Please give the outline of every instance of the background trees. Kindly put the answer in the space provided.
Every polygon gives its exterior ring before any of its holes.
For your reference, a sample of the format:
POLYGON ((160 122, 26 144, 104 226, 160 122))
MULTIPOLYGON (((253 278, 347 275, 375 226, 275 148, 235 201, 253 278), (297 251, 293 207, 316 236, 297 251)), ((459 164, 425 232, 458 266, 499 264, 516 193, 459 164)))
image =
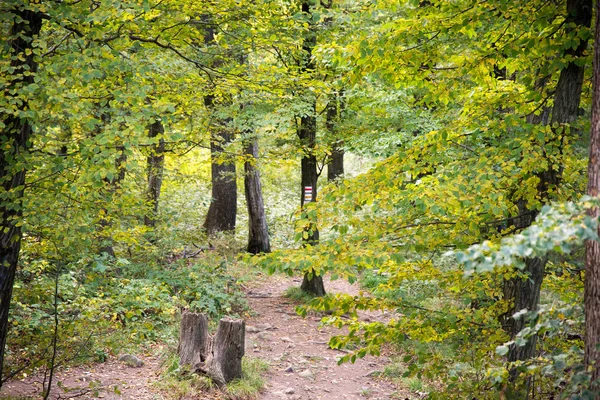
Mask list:
MULTIPOLYGON (((374 296, 331 296, 315 301, 316 307, 336 309, 326 322, 348 326, 354 335, 332 339, 332 346, 356 345, 357 350, 346 359, 378 352, 383 343, 395 342, 406 353, 407 372, 442 377, 444 398, 466 393, 482 398, 493 393, 577 391, 583 321, 580 247, 569 255, 535 250, 536 245, 518 238, 538 237, 572 217, 587 227, 573 234, 588 237, 594 222, 580 216, 588 201, 576 202, 584 192, 590 91, 591 2, 586 0, 511 2, 436 1, 340 2, 285 1, 183 3, 179 2, 40 3, 12 0, 0 5, 0 23, 5 34, 1 63, 2 196, 0 342, 6 341, 9 303, 16 275, 19 300, 15 313, 18 328, 34 304, 48 302, 48 297, 21 290, 20 281, 46 287, 53 272, 61 276, 61 290, 78 294, 65 300, 64 311, 76 313, 91 284, 108 291, 110 285, 132 294, 153 280, 165 283, 146 297, 148 304, 180 295, 182 305, 225 312, 230 305, 206 302, 183 288, 185 257, 208 249, 224 230, 248 238, 246 249, 251 253, 275 253, 251 259, 273 270, 304 275, 303 289, 323 296, 323 274, 364 281, 374 296), (396 310, 404 317, 387 323, 361 323, 341 316, 363 308, 396 310), (137 267, 148 264, 164 270, 182 264, 167 276, 137 267), (552 388, 552 378, 575 382, 567 388, 552 388), (317 178, 327 165, 330 185, 317 178), (235 194, 243 178, 245 199, 235 194), (310 202, 305 202, 304 187, 312 187, 310 202), (536 385, 525 385, 533 374, 540 377, 536 385), (248 220, 248 233, 235 227, 248 220), (545 205, 563 202, 552 213, 545 205), (507 262, 494 262, 504 250, 507 262), (67 280, 78 290, 66 290, 67 280)), ((130 304, 104 322, 127 324, 154 314, 130 304)), ((202 279, 227 277, 226 267, 218 265, 216 274, 196 271, 202 279)), ((565 251, 558 241, 549 250, 565 251)), ((594 358, 588 347, 587 363, 594 358)))

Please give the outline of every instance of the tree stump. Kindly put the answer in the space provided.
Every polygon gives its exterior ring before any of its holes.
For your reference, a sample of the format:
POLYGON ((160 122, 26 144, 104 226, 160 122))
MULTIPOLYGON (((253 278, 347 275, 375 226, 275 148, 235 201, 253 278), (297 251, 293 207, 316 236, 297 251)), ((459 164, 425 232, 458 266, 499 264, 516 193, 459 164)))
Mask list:
POLYGON ((206 358, 207 344, 209 340, 208 327, 208 319, 204 314, 185 312, 182 316, 178 352, 180 359, 180 365, 190 365, 194 371, 205 363, 206 358))
POLYGON ((213 380, 217 385, 222 386, 236 378, 240 378, 242 374, 242 358, 244 354, 245 334, 245 321, 226 318, 220 320, 216 334, 212 336, 208 334, 208 321, 205 315, 185 312, 182 317, 179 347, 180 365, 190 365, 194 372, 205 374, 213 380))

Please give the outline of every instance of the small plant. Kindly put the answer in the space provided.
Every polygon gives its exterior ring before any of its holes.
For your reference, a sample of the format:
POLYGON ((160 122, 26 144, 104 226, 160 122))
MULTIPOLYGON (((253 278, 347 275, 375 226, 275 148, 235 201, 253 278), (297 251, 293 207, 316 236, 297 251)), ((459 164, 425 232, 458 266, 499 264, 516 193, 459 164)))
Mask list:
POLYGON ((393 362, 392 364, 386 365, 382 374, 384 376, 388 378, 398 378, 402 376, 404 371, 404 368, 397 362, 393 362))
POLYGON ((410 378, 406 378, 405 383, 412 392, 419 392, 423 391, 424 385, 422 380, 418 378, 414 377, 410 378))

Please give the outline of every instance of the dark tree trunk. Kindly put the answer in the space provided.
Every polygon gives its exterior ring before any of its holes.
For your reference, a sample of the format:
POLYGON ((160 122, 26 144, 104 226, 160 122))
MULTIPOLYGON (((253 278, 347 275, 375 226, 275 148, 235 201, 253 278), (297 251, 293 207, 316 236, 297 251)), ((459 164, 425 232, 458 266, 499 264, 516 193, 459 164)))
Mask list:
MULTIPOLYGON (((297 129, 297 133, 305 153, 301 160, 301 207, 304 207, 305 201, 305 191, 307 187, 312 188, 311 202, 316 201, 317 195, 317 182, 318 178, 317 167, 317 160, 315 152, 316 144, 317 125, 316 112, 316 99, 309 93, 305 94, 310 97, 310 110, 309 114, 300 116, 300 121, 297 129)), ((312 51, 316 44, 316 35, 315 28, 312 24, 304 39, 302 49, 303 50, 300 68, 302 72, 309 73, 314 71, 314 61, 312 57, 312 51)), ((305 273, 301 287, 302 290, 317 296, 323 296, 325 293, 322 277, 311 272, 305 273)), ((306 244, 314 245, 318 243, 319 237, 319 232, 316 224, 312 224, 308 229, 308 235, 304 240, 306 244)), ((311 14, 311 0, 303 0, 301 8, 303 13, 311 14)))
POLYGON ((333 144, 331 146, 331 154, 329 158, 327 173, 328 181, 330 182, 335 180, 344 175, 344 154, 343 141, 338 140, 338 126, 340 119, 340 115, 343 110, 343 95, 339 93, 335 93, 330 98, 327 106, 326 119, 326 128, 334 140, 333 144))
MULTIPOLYGON (((585 244, 586 256, 585 287, 584 293, 585 313, 585 366, 592 366, 591 389, 595 391, 600 391, 600 354, 598 346, 600 346, 600 242, 588 240, 585 244)), ((598 197, 600 193, 600 28, 600 2, 596 2, 596 24, 593 67, 593 92, 592 115, 588 173, 588 184, 587 193, 592 196, 598 197)), ((595 208, 590 211, 590 216, 597 219, 600 214, 599 208, 595 208)), ((600 399, 600 395, 596 395, 596 399, 600 399)))
MULTIPOLYGON (((554 154, 546 154, 547 169, 537 174, 539 180, 538 191, 541 199, 545 203, 551 200, 553 191, 557 188, 561 181, 563 168, 562 163, 553 160, 561 160, 566 137, 569 133, 566 128, 577 119, 584 74, 584 67, 576 63, 584 56, 588 41, 582 39, 577 47, 568 49, 565 53, 576 59, 567 64, 560 74, 554 97, 551 120, 553 131, 552 137, 546 139, 547 148, 554 148, 554 154)), ((532 311, 537 309, 544 275, 544 270, 547 259, 534 258, 526 260, 526 266, 523 272, 528 277, 527 281, 518 279, 514 283, 513 312, 525 309, 532 311)), ((590 27, 592 15, 592 0, 567 0, 567 7, 568 21, 573 22, 579 27, 590 27)), ((526 345, 520 348, 514 345, 509 349, 508 361, 516 361, 523 360, 533 357, 535 353, 536 338, 532 337, 526 345)), ((510 318, 506 327, 508 333, 513 337, 524 327, 524 321, 517 321, 510 318)), ((511 375, 514 381, 518 371, 511 371, 511 375)), ((535 210, 529 210, 529 215, 536 215, 535 210)), ((522 394, 528 388, 518 391, 522 394)), ((517 228, 525 228, 526 226, 517 226, 517 228)))
POLYGON ((344 155, 345 153, 341 142, 336 142, 332 147, 331 152, 330 161, 328 165, 328 182, 334 181, 344 175, 344 155))
MULTIPOLYGON (((164 138, 160 137, 158 142, 152 146, 151 154, 147 157, 147 180, 148 186, 147 190, 148 204, 150 209, 144 218, 144 224, 149 227, 155 227, 156 223, 156 216, 158 212, 159 201, 163 179, 165 143, 164 138)), ((148 137, 152 139, 160 135, 164 134, 164 127, 161 121, 157 119, 154 123, 149 126, 148 137)))
POLYGON ((236 172, 235 162, 231 160, 223 161, 224 146, 232 141, 234 135, 226 126, 222 126, 219 130, 219 132, 212 135, 211 144, 211 171, 212 197, 211 201, 204 225, 206 232, 210 235, 218 232, 235 231, 237 209, 237 195, 236 172))
POLYGON ((301 286, 301 290, 312 295, 319 297, 325 296, 326 293, 325 290, 322 276, 314 275, 304 274, 303 279, 301 286))
MULTIPOLYGON (((211 134, 211 175, 212 193, 210 206, 203 226, 209 236, 217 232, 235 231, 237 211, 237 190, 235 161, 223 157, 224 147, 232 141, 234 137, 233 130, 228 127, 230 121, 215 117, 216 121, 210 128, 211 134)), ((205 23, 206 29, 204 37, 204 41, 207 46, 215 46, 215 30, 211 15, 203 15, 202 18, 205 23)), ((215 97, 212 93, 204 96, 204 104, 209 112, 213 112, 215 108, 215 97)), ((217 67, 220 62, 215 60, 212 67, 217 67)))
MULTIPOLYGON (((4 192, 0 206, 0 355, 0 387, 2 383, 2 371, 9 323, 8 319, 13 288, 20 250, 22 235, 20 224, 26 169, 18 166, 29 149, 29 140, 32 134, 32 127, 29 121, 12 113, 2 113, 0 117, 0 135, 2 143, 2 151, 0 151, 0 181, 4 192)), ((23 7, 10 10, 14 16, 8 44, 11 50, 11 65, 13 72, 8 77, 8 84, 4 91, 5 102, 18 104, 18 112, 29 108, 28 99, 20 95, 22 88, 33 83, 38 64, 35 60, 34 37, 38 35, 42 26, 42 13, 30 11, 23 7)))
POLYGON ((247 251, 252 254, 267 253, 271 251, 270 247, 269 236, 265 212, 259 171, 256 165, 258 158, 258 142, 256 137, 247 141, 245 145, 245 152, 247 159, 244 164, 244 168, 245 172, 244 179, 245 194, 249 218, 249 233, 247 251))

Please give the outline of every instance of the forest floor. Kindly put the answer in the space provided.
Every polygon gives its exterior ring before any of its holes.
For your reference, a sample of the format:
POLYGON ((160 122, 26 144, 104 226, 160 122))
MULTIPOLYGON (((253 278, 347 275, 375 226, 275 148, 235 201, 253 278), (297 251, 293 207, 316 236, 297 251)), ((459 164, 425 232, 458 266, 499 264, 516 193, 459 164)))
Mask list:
MULTIPOLYGON (((320 326, 321 316, 310 314, 304 319, 295 313, 296 304, 283 296, 288 287, 299 286, 300 281, 289 278, 269 277, 268 282, 258 283, 247 288, 247 297, 254 316, 247 321, 246 342, 246 356, 259 358, 271 365, 265 377, 266 384, 258 399, 263 400, 288 400, 417 399, 421 397, 398 387, 390 381, 380 377, 390 359, 384 355, 377 358, 367 356, 353 364, 338 365, 337 360, 344 352, 330 349, 327 344, 330 337, 340 332, 334 328, 320 326)), ((50 399, 89 398, 157 400, 168 398, 155 384, 160 378, 161 368, 160 354, 165 352, 158 346, 147 353, 138 355, 145 365, 139 367, 129 366, 113 358, 103 363, 70 368, 58 371, 53 382, 61 382, 61 387, 55 386, 50 399), (71 389, 68 393, 60 387, 71 389)), ((0 398, 19 399, 40 398, 43 376, 35 376, 7 382, 0 393, 0 398)), ((354 294, 358 293, 358 287, 343 280, 325 281, 327 291, 354 294)), ((367 321, 388 319, 390 315, 379 313, 363 313, 360 318, 367 321)), ((228 398, 214 393, 185 398, 194 399, 205 399, 228 398)))

